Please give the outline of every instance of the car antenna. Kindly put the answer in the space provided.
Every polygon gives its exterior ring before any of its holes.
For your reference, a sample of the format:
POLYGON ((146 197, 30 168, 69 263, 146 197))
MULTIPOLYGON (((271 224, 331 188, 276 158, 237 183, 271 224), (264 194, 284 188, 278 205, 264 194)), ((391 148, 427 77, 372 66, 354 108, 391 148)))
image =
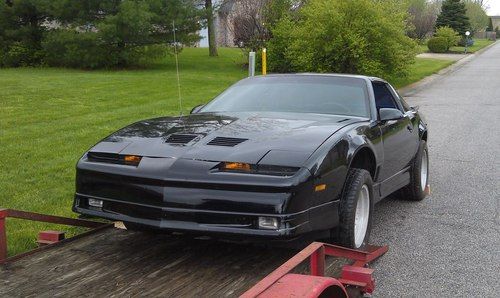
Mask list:
POLYGON ((177 47, 176 34, 175 29, 176 31, 175 25, 175 21, 172 21, 173 31, 174 51, 176 66, 177 83, 178 91, 179 107, 180 113, 180 117, 184 116, 183 115, 182 100, 181 92, 180 79, 179 71, 178 54, 177 47))

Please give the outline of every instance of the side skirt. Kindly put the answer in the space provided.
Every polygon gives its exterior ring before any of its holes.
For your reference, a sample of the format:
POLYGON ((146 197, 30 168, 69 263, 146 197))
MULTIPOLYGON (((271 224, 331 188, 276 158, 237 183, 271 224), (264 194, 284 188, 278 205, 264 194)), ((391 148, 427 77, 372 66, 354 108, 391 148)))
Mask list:
POLYGON ((410 183, 410 165, 394 175, 383 181, 379 183, 376 187, 378 187, 380 196, 376 202, 377 202, 386 197, 410 183))

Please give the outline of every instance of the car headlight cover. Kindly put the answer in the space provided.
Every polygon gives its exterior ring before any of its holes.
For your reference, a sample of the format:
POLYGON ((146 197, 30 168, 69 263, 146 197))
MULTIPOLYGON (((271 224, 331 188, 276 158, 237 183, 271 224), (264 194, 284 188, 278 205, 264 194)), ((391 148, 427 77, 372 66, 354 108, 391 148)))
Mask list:
POLYGON ((219 171, 230 172, 235 172, 257 174, 265 175, 282 176, 292 176, 300 169, 297 167, 278 166, 272 165, 254 165, 246 163, 236 162, 222 162, 219 166, 219 171))

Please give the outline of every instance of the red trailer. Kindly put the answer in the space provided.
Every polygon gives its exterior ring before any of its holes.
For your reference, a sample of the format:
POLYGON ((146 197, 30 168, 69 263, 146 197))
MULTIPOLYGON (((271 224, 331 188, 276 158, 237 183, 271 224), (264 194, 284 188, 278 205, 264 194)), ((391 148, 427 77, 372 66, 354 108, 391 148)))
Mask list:
POLYGON ((96 296, 111 295, 205 296, 276 297, 356 297, 374 292, 373 269, 367 268, 369 263, 387 252, 388 247, 368 246, 365 251, 354 250, 324 243, 314 242, 298 253, 291 250, 255 247, 217 241, 198 241, 186 238, 152 235, 113 228, 114 224, 46 215, 9 209, 0 209, 0 278, 3 282, 0 292, 1 297, 36 295, 42 293, 54 295, 72 296, 86 292, 96 296), (63 239, 62 234, 56 231, 44 231, 39 234, 38 242, 44 245, 37 249, 17 256, 7 257, 6 221, 8 217, 53 223, 86 227, 88 231, 73 238, 63 239), (348 264, 337 262, 335 258, 328 258, 328 267, 325 260, 328 256, 352 260, 348 264), (338 277, 327 277, 334 272, 338 277), (309 269, 303 265, 309 260, 309 269))
POLYGON ((263 297, 261 298, 282 297, 345 297, 360 296, 366 294, 372 294, 375 288, 375 282, 372 275, 374 270, 367 267, 369 263, 384 254, 388 250, 388 246, 368 246, 365 251, 355 250, 333 245, 317 242, 313 243, 286 262, 242 295, 241 298, 263 297), (340 278, 325 277, 325 256, 329 256, 350 259, 355 262, 351 265, 343 265, 340 278), (310 275, 290 273, 304 261, 310 258, 310 275))

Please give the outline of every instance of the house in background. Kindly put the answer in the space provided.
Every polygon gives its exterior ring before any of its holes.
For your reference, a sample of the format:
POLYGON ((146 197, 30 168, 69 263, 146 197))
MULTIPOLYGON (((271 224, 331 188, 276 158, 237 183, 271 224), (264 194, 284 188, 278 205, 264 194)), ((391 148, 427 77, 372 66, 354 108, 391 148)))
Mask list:
POLYGON ((492 23, 492 28, 493 30, 500 29, 500 16, 490 16, 492 23))
MULTIPOLYGON (((251 10, 254 14, 258 9, 255 8, 262 5, 266 0, 219 0, 214 2, 214 6, 216 6, 217 10, 214 21, 216 33, 216 38, 217 46, 222 47, 233 47, 237 46, 235 39, 235 31, 234 24, 235 18, 248 14, 251 10)), ((207 29, 203 29, 200 33, 202 37, 199 44, 200 47, 208 47, 208 36, 207 29)))

